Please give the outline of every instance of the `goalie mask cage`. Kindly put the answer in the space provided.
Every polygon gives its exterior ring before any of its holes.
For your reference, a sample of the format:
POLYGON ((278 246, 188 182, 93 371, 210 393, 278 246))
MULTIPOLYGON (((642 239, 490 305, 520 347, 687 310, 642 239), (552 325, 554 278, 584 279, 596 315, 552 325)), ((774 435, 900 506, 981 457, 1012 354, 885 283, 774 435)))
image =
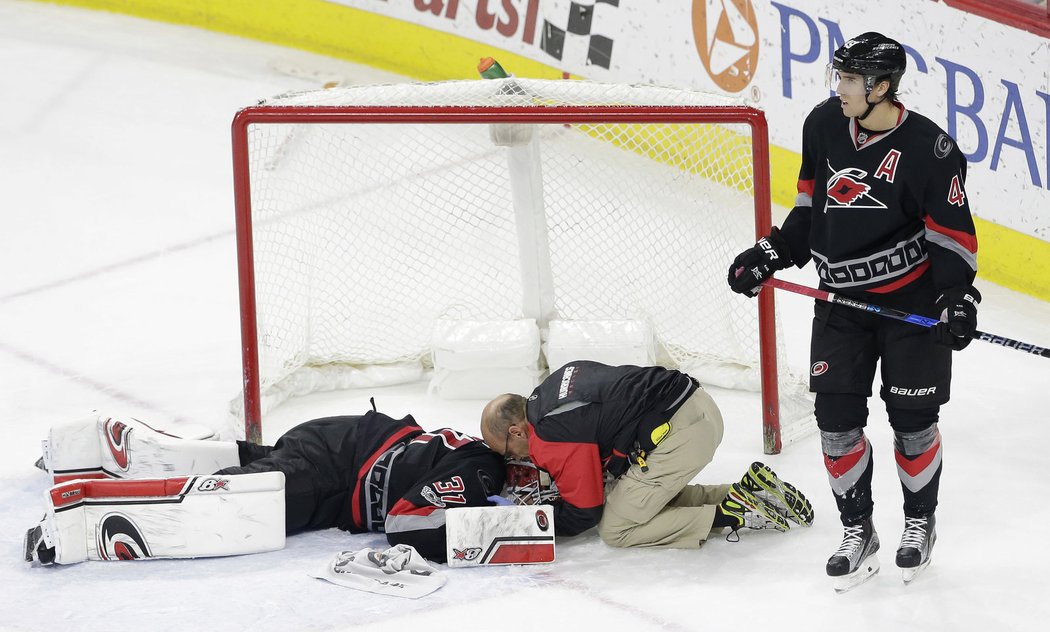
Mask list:
POLYGON ((505 79, 337 88, 283 95, 238 112, 232 125, 244 377, 243 412, 247 439, 260 441, 262 413, 291 394, 418 377, 429 362, 429 335, 436 318, 489 321, 535 318, 541 327, 550 320, 639 320, 649 324, 657 340, 660 363, 687 371, 703 382, 762 391, 764 449, 771 454, 781 449, 778 349, 772 292, 762 292, 757 302, 731 293, 724 277, 734 255, 771 229, 767 124, 761 111, 722 97, 657 87, 509 78, 505 79))

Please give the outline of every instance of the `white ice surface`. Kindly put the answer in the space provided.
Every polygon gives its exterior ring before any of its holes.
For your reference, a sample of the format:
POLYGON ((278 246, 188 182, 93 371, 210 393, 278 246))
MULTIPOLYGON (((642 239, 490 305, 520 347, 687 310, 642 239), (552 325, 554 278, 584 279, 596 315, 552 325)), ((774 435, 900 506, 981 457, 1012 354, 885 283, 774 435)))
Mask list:
MULTIPOLYGON (((0 437, 6 455, 0 468, 0 630, 539 630, 550 629, 707 630, 1035 630, 1046 629, 1050 589, 1045 439, 1050 403, 1050 360, 978 343, 956 356, 954 398, 942 411, 945 462, 934 564, 910 586, 903 586, 892 559, 902 524, 901 501, 888 427, 879 400, 872 401, 869 434, 875 450, 876 526, 883 538, 882 574, 854 592, 835 596, 822 570, 826 558, 837 546, 841 535, 815 436, 766 461, 810 494, 818 511, 815 526, 786 533, 745 533, 735 545, 716 538, 699 551, 612 550, 591 533, 558 542, 558 561, 551 566, 448 570, 448 585, 418 602, 362 593, 313 580, 306 573, 340 550, 384 546, 382 535, 353 536, 334 530, 292 537, 282 552, 234 558, 29 568, 20 559, 22 534, 40 518, 48 479, 32 466, 48 427, 96 408, 126 412, 173 428, 191 422, 222 428, 228 400, 240 389, 240 366, 229 125, 236 109, 285 90, 318 86, 333 75, 364 83, 400 80, 378 71, 226 36, 101 13, 9 0, 0 3, 0 63, 3 99, 0 139, 0 437), (307 76, 291 76, 291 68, 307 69, 307 76)), ((267 419, 264 438, 270 442, 291 425, 317 414, 362 412, 369 394, 391 415, 411 413, 426 427, 451 426, 476 434, 481 403, 426 400, 421 387, 399 387, 360 393, 322 395, 285 405, 267 419)), ((761 451, 757 397, 715 390, 728 422, 724 445, 699 481, 734 480, 761 451)), ((984 282, 981 329, 1050 345, 1050 305, 984 282)), ((787 342, 793 363, 805 365, 809 301, 790 295, 777 296, 794 336, 787 342)), ((812 270, 787 277, 813 284, 812 270)))

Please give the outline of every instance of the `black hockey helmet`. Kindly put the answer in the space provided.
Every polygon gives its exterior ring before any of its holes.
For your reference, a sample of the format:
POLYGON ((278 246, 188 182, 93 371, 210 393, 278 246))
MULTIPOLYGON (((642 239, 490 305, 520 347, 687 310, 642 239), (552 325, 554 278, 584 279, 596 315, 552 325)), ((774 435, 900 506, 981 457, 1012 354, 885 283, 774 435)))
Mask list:
POLYGON ((905 72, 907 63, 904 48, 900 43, 877 32, 867 32, 851 39, 835 51, 831 65, 834 70, 857 74, 864 76, 866 91, 870 92, 876 83, 883 80, 889 80, 891 94, 896 93, 901 78, 905 72))

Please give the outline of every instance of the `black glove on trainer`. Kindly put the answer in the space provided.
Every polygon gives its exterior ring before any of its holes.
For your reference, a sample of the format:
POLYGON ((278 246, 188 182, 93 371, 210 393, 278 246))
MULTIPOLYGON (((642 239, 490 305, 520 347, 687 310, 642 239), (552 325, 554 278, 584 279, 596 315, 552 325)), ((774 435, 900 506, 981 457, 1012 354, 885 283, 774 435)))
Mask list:
POLYGON ((789 267, 792 263, 787 243, 775 226, 768 236, 761 239, 755 245, 737 256, 730 267, 728 274, 728 284, 734 292, 756 296, 759 290, 759 285, 779 270, 789 267))
POLYGON ((967 287, 952 288, 944 291, 937 300, 935 307, 941 311, 940 322, 931 328, 931 334, 937 343, 947 346, 954 350, 962 350, 969 344, 977 327, 977 306, 981 299, 981 295, 973 286, 967 287))

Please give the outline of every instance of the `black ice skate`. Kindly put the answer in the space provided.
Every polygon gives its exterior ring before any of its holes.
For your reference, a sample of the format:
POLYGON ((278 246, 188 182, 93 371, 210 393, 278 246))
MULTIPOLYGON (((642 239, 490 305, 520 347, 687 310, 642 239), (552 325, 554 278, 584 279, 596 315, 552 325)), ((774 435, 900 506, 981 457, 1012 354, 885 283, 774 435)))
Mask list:
POLYGON ((879 540, 869 517, 857 525, 845 526, 843 540, 838 550, 828 559, 826 573, 833 578, 836 592, 843 593, 863 583, 878 573, 880 567, 878 558, 876 554, 879 549, 879 540))
POLYGON ((902 569, 904 583, 909 583, 924 569, 928 566, 931 560, 933 546, 936 540, 935 523, 935 516, 931 514, 927 516, 905 518, 905 529, 896 556, 896 565, 902 569))
POLYGON ((784 517, 802 526, 811 526, 814 519, 814 511, 811 503, 802 493, 789 483, 779 478, 773 470, 764 464, 756 461, 751 466, 740 482, 741 486, 759 498, 768 502, 784 517))
POLYGON ((35 565, 49 565, 53 564, 56 556, 54 548, 48 546, 42 524, 27 530, 24 540, 24 558, 25 562, 35 565))

